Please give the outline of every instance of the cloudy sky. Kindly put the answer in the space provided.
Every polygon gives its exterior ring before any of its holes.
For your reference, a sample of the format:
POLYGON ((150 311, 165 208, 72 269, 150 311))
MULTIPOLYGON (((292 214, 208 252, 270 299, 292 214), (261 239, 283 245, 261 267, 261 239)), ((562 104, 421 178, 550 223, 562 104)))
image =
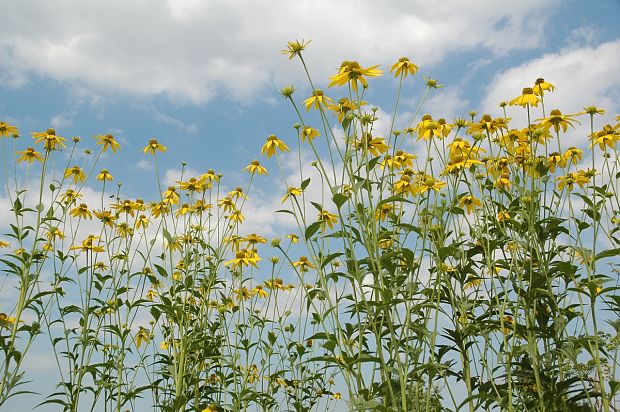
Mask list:
MULTIPOLYGON (((289 40, 312 40, 305 55, 314 81, 334 98, 339 91, 327 88, 328 80, 343 60, 357 60, 364 66, 379 64, 385 70, 402 55, 419 65, 421 72, 404 86, 402 112, 412 112, 423 89, 422 75, 436 78, 446 86, 432 95, 422 110, 438 117, 467 116, 470 110, 498 114, 498 102, 514 97, 540 76, 558 86, 551 102, 567 114, 589 104, 607 108, 609 119, 619 111, 620 68, 620 1, 524 0, 511 2, 454 0, 431 3, 420 0, 379 1, 316 1, 294 2, 270 0, 234 1, 196 0, 22 1, 0 0, 5 17, 0 35, 0 119, 18 125, 24 136, 22 145, 31 145, 29 132, 55 127, 62 137, 82 136, 92 146, 92 134, 112 133, 124 145, 121 154, 103 161, 129 196, 155 197, 151 163, 140 151, 150 137, 156 137, 170 149, 162 159, 162 175, 173 181, 183 160, 197 173, 212 168, 228 176, 231 187, 241 182, 241 169, 257 156, 266 137, 273 132, 289 143, 294 141, 292 125, 296 120, 291 106, 279 96, 277 89, 292 83, 297 88, 296 99, 301 102, 311 93, 298 60, 290 61, 280 52, 289 40)), ((372 80, 368 100, 390 113, 397 84, 389 76, 372 80)))
MULTIPOLYGON (((620 112, 620 1, 534 0, 505 1, 419 0, 370 1, 192 0, 54 0, 0 0, 3 19, 0 35, 0 120, 16 125, 22 130, 21 148, 32 145, 29 134, 53 126, 62 137, 80 136, 93 148, 92 135, 112 133, 123 145, 120 155, 104 157, 102 166, 109 169, 127 197, 155 198, 157 194, 152 161, 141 152, 148 139, 155 137, 170 150, 160 159, 161 174, 167 183, 176 180, 182 161, 197 173, 212 168, 224 174, 231 188, 247 180, 240 170, 258 155, 267 135, 275 134, 291 145, 295 140, 292 124, 297 120, 294 111, 279 95, 278 89, 293 83, 299 103, 311 94, 298 60, 290 61, 280 52, 289 40, 312 40, 305 54, 314 82, 334 98, 340 92, 326 87, 342 60, 357 60, 364 66, 381 65, 385 73, 398 58, 406 55, 421 68, 419 74, 404 86, 401 111, 412 113, 423 90, 423 75, 435 78, 445 86, 430 97, 422 111, 437 117, 467 116, 469 112, 499 114, 498 102, 516 97, 539 76, 556 85, 557 91, 545 101, 569 114, 591 104, 608 110, 599 127, 620 112)), ((267 180, 260 182, 251 209, 255 227, 247 229, 271 236, 285 229, 272 213, 285 189, 267 180)), ((387 76, 372 80, 367 100, 389 114, 398 82, 387 76)), ((4 228, 7 209, 5 193, 0 189, 0 227, 4 228)), ((35 364, 42 372, 53 366, 45 354, 35 364)), ((585 132, 571 136, 577 145, 587 145, 585 132)), ((274 161, 264 160, 273 177, 278 175, 274 161)))

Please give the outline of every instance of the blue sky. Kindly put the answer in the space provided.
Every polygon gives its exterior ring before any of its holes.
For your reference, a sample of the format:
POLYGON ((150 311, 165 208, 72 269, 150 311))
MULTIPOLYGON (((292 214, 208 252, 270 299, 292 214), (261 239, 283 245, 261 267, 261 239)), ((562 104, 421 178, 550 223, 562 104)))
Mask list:
MULTIPOLYGON (((438 79, 445 86, 432 94, 422 110, 438 118, 467 117, 470 110, 499 114, 498 102, 513 98, 540 76, 557 86, 550 104, 568 114, 591 104, 607 109, 607 116, 600 119, 599 128, 620 112, 620 1, 533 0, 513 1, 442 1, 404 0, 379 2, 366 0, 289 2, 278 0, 217 1, 213 0, 20 1, 0 0, 4 19, 0 33, 0 120, 16 125, 22 130, 21 148, 32 145, 29 133, 54 127, 62 137, 80 136, 93 148, 92 135, 112 133, 124 146, 119 154, 102 158, 102 163, 122 184, 125 197, 157 198, 151 158, 141 152, 148 140, 154 136, 170 150, 160 158, 160 173, 169 183, 177 178, 182 160, 198 173, 212 168, 223 174, 229 188, 248 181, 241 169, 257 157, 267 136, 274 133, 291 145, 295 140, 293 125, 297 120, 292 107, 278 94, 278 88, 294 83, 296 101, 301 102, 311 94, 300 65, 280 53, 289 40, 312 40, 305 54, 314 81, 331 97, 338 98, 340 91, 327 88, 328 80, 343 60, 358 60, 364 66, 381 65, 386 75, 373 80, 366 100, 390 113, 398 83, 386 73, 400 56, 407 56, 420 67, 420 72, 404 86, 400 112, 412 113, 423 90, 422 74, 438 79)), ((271 237, 292 230, 272 213, 278 208, 285 186, 273 183, 278 175, 275 162, 262 159, 272 178, 261 180, 250 204, 251 222, 248 229, 271 237)), ((0 228, 4 231, 9 212, 4 189, 0 189, 0 228)), ((580 146, 588 145, 584 131, 567 136, 580 146)), ((42 371, 49 366, 43 354, 39 354, 42 371)), ((92 193, 101 189, 93 180, 92 193)))
MULTIPOLYGON (((265 138, 272 133, 292 142, 294 113, 276 89, 294 83, 298 102, 310 95, 299 64, 279 54, 289 40, 313 40, 305 55, 315 81, 323 87, 343 59, 357 59, 365 66, 380 64, 385 71, 398 57, 407 56, 421 67, 417 78, 404 87, 402 112, 411 112, 422 89, 422 74, 436 78, 446 86, 432 96, 422 111, 450 119, 476 109, 479 113, 497 110, 497 102, 517 96, 522 88, 541 75, 558 87, 557 98, 564 113, 592 104, 606 108, 610 116, 618 112, 620 45, 620 2, 614 0, 591 2, 567 1, 472 2, 442 1, 430 7, 427 2, 409 1, 377 2, 327 2, 233 1, 173 0, 88 2, 57 1, 1 2, 7 16, 0 34, 0 117, 21 127, 26 146, 29 132, 55 127, 63 137, 80 136, 88 141, 93 134, 112 133, 123 143, 122 155, 105 159, 105 165, 130 194, 149 198, 157 194, 144 181, 151 176, 151 169, 140 149, 153 136, 171 149, 162 159, 161 170, 171 176, 184 160, 197 172, 213 168, 238 181, 241 168, 258 155, 265 138)), ((372 81, 369 102, 390 112, 396 87, 395 81, 386 76, 372 81)), ((325 92, 337 98, 336 89, 325 92)))

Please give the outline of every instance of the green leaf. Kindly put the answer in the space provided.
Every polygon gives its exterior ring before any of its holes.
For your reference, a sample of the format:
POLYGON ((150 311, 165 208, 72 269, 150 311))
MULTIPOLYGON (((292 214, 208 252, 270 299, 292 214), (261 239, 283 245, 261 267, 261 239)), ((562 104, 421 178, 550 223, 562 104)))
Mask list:
POLYGON ((338 209, 348 200, 348 197, 345 195, 340 193, 336 193, 333 197, 333 201, 336 205, 338 209))
POLYGON ((305 239, 308 240, 318 231, 321 226, 321 222, 315 222, 306 228, 305 233, 305 239))
POLYGON ((306 188, 309 184, 311 180, 312 179, 308 178, 304 180, 301 184, 301 189, 303 190, 307 189, 306 188))

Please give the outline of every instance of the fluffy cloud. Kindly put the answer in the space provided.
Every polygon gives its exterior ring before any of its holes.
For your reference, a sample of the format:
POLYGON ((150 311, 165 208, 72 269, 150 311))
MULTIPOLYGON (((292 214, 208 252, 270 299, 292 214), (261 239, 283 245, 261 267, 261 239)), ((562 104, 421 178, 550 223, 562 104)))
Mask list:
POLYGON ((343 58, 358 58, 364 64, 386 64, 405 54, 424 67, 441 61, 452 53, 478 49, 495 54, 503 54, 513 50, 540 46, 546 17, 557 2, 528 0, 498 6, 491 0, 468 2, 453 0, 431 5, 422 0, 405 0, 383 3, 366 0, 291 2, 266 0, 221 2, 213 0, 151 0, 88 2, 35 0, 28 2, 2 1, 4 14, 8 16, 0 33, 0 77, 16 87, 24 84, 28 76, 37 75, 61 81, 78 89, 104 93, 115 92, 141 96, 164 96, 180 102, 203 103, 219 95, 242 101, 252 100, 263 88, 301 79, 298 65, 289 62, 278 52, 290 39, 314 39, 308 54, 323 60, 316 78, 328 78, 330 62, 335 68, 343 58))
POLYGON ((499 114, 498 103, 504 100, 508 100, 520 94, 523 87, 532 86, 536 78, 542 77, 556 86, 556 90, 551 94, 546 95, 545 103, 549 109, 557 107, 564 113, 579 112, 584 106, 593 105, 607 110, 609 115, 614 115, 619 111, 620 81, 617 70, 620 65, 620 40, 610 41, 593 47, 570 48, 559 53, 548 54, 497 74, 489 86, 482 105, 485 112, 499 114))

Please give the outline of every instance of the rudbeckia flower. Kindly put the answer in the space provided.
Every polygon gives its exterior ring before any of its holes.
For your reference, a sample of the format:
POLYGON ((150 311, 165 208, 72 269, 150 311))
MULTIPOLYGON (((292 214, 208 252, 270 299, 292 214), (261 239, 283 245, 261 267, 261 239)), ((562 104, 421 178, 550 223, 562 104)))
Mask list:
POLYGON ((524 107, 528 106, 537 107, 540 101, 539 97, 535 95, 532 88, 522 88, 522 94, 513 99, 509 101, 509 106, 518 105, 524 107))
POLYGON ((548 130, 552 127, 556 133, 559 133, 560 127, 564 133, 569 125, 574 128, 573 122, 580 123, 576 120, 572 119, 575 115, 562 115, 561 111, 557 109, 553 109, 550 113, 549 117, 540 119, 537 119, 537 121, 541 121, 541 126, 548 130))
POLYGON ((399 77, 401 76, 406 77, 410 74, 415 75, 418 70, 418 66, 413 63, 406 57, 401 57, 395 64, 391 66, 390 73, 395 71, 394 76, 399 77))
POLYGON ((83 203, 78 206, 70 211, 70 215, 74 217, 76 217, 84 219, 92 219, 92 213, 88 208, 88 206, 84 203, 83 203))
POLYGON ((93 244, 100 238, 98 236, 90 235, 84 240, 83 240, 81 245, 70 246, 70 250, 79 250, 87 252, 87 251, 96 252, 103 252, 105 251, 104 247, 93 244))
POLYGON ((72 178, 73 182, 77 184, 78 183, 84 182, 84 181, 86 177, 84 173, 81 168, 77 166, 74 166, 65 170, 64 177, 65 179, 70 178, 72 178))
POLYGON ((276 154, 276 148, 284 152, 289 151, 288 146, 274 135, 270 135, 267 139, 266 143, 263 146, 261 150, 261 154, 266 154, 268 158, 276 154))
POLYGON ((299 260, 295 262, 293 262, 293 267, 298 267, 301 273, 309 271, 309 269, 316 268, 308 259, 306 256, 300 256, 299 260))
POLYGON ((618 140, 620 140, 620 133, 611 126, 612 125, 606 124, 601 131, 597 132, 590 136, 590 139, 592 142, 589 147, 591 147, 596 144, 598 144, 601 150, 605 150, 606 146, 613 148, 618 140))
POLYGON ((113 176, 111 175, 107 169, 102 169, 100 173, 97 175, 96 179, 102 181, 111 181, 113 180, 113 176))
POLYGON ((34 148, 30 147, 23 151, 17 151, 16 153, 21 155, 17 160, 18 163, 24 161, 30 163, 31 163, 36 160, 36 161, 43 162, 43 158, 41 157, 41 153, 34 150, 34 148))
POLYGON ((301 42, 297 41, 292 41, 288 42, 286 49, 280 51, 284 54, 289 55, 289 60, 293 59, 296 56, 301 56, 301 52, 307 47, 311 40, 305 42, 303 39, 301 42))
POLYGON ((250 174, 253 174, 258 173, 259 175, 268 174, 266 168, 260 165, 260 162, 257 160, 253 160, 249 165, 243 168, 243 170, 247 170, 250 174))
POLYGON ((462 197, 459 201, 459 205, 466 208, 468 215, 472 212, 474 207, 478 207, 482 205, 481 201, 473 196, 471 195, 467 195, 462 197))
POLYGON ((102 145, 102 152, 106 152, 109 147, 113 153, 116 153, 116 150, 120 149, 120 147, 119 143, 115 140, 114 136, 110 134, 105 134, 107 135, 97 135, 93 137, 97 140, 97 145, 102 145))
POLYGON ((9 124, 5 122, 1 121, 0 124, 0 137, 3 137, 18 136, 19 134, 18 128, 9 124))
POLYGON ((330 229, 334 229, 334 224, 337 223, 337 216, 328 212, 324 210, 319 213, 318 220, 321 224, 323 230, 326 230, 325 229, 327 225, 330 229))
POLYGON ((315 89, 312 93, 311 97, 307 98, 304 102, 307 111, 314 107, 314 109, 319 110, 321 109, 321 107, 329 108, 331 104, 334 104, 333 100, 325 95, 321 89, 315 89))
POLYGON ((378 65, 373 66, 366 68, 361 67, 357 61, 344 61, 341 66, 337 74, 331 77, 330 78, 331 82, 328 87, 336 86, 342 86, 349 83, 356 94, 358 91, 358 81, 362 84, 363 88, 369 86, 364 76, 374 77, 382 75, 382 71, 377 69, 378 65))
POLYGON ((319 137, 321 133, 317 129, 309 127, 310 126, 306 126, 301 129, 300 136, 303 143, 307 138, 310 143, 315 137, 319 137))
POLYGON ((155 138, 151 138, 153 139, 150 139, 148 144, 144 147, 143 152, 146 153, 150 153, 154 155, 156 151, 165 152, 167 149, 164 145, 160 144, 155 138))
POLYGON ((45 150, 48 151, 56 150, 67 146, 63 143, 67 140, 62 137, 56 135, 55 129, 50 128, 43 132, 33 132, 32 134, 36 144, 43 143, 45 150))
POLYGON ((545 81, 544 78, 540 78, 536 79, 535 84, 533 88, 533 93, 538 96, 542 96, 544 95, 544 91, 549 91, 551 92, 555 90, 555 86, 545 81))

